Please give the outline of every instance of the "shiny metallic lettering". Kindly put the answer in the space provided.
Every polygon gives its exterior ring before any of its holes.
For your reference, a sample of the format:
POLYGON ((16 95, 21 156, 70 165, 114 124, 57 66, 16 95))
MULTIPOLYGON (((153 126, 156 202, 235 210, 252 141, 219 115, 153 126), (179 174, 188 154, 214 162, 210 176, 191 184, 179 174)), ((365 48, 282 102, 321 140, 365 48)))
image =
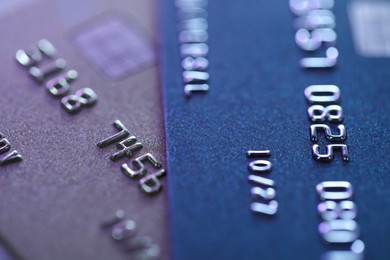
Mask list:
MULTIPOLYGON (((252 212, 265 214, 266 215, 273 215, 277 213, 278 207, 278 202, 274 199, 276 196, 275 183, 273 180, 252 174, 248 176, 248 181, 256 185, 250 189, 250 193, 253 199, 253 201, 250 206, 252 212)), ((261 159, 253 161, 248 164, 248 169, 252 172, 257 174, 261 174, 268 173, 272 171, 272 165, 270 161, 261 159)), ((249 150, 246 154, 248 158, 257 158, 270 157, 272 153, 268 150, 249 150)))
POLYGON ((77 71, 73 70, 69 70, 61 76, 54 78, 51 77, 61 72, 66 66, 66 61, 61 58, 54 59, 57 52, 52 43, 45 39, 41 39, 33 49, 27 52, 23 50, 18 50, 16 53, 16 58, 17 62, 28 69, 30 76, 34 78, 39 85, 46 81, 46 88, 53 97, 63 97, 61 100, 62 107, 69 113, 74 114, 79 111, 80 111, 83 106, 91 106, 95 104, 97 100, 97 95, 91 88, 85 88, 78 91, 73 95, 68 95, 70 88, 70 83, 78 77, 77 71), (49 63, 40 64, 45 56, 48 57, 50 61, 49 63))
MULTIPOLYGON (((125 163, 122 164, 121 169, 122 173, 127 177, 136 179, 141 178, 138 182, 140 189, 147 194, 154 194, 160 192, 163 186, 160 180, 166 174, 165 169, 162 168, 162 164, 149 152, 138 157, 130 162, 135 168, 134 170, 129 164, 125 163), (152 173, 147 174, 147 169, 144 162, 149 162, 156 171, 152 173)), ((140 150, 143 148, 143 144, 137 141, 135 136, 129 136, 130 134, 126 127, 119 120, 115 120, 114 126, 119 132, 97 143, 98 148, 104 148, 112 144, 117 143, 116 147, 120 150, 116 152, 109 158, 113 161, 116 161, 125 158, 132 158, 135 152, 140 150)))
POLYGON ((77 91, 73 95, 69 95, 61 99, 62 106, 67 112, 72 113, 76 113, 80 111, 82 107, 89 107, 94 105, 97 101, 97 96, 95 92, 92 89, 88 88, 84 88, 77 91))
POLYGON ((120 120, 115 120, 113 124, 114 126, 119 132, 99 142, 98 142, 97 146, 100 148, 104 148, 121 140, 122 140, 130 135, 129 131, 128 130, 123 124, 120 120))
POLYGON ((2 154, 10 150, 11 148, 11 146, 8 140, 0 133, 0 154, 2 154))
POLYGON ((185 43, 195 43, 206 42, 208 39, 208 35, 207 31, 203 30, 190 30, 188 31, 182 31, 179 35, 179 41, 185 43))
POLYGON ((290 3, 290 9, 294 14, 298 15, 302 15, 306 14, 310 11, 314 10, 315 9, 332 9, 334 5, 334 0, 290 0, 289 5, 290 3))
POLYGON ((269 187, 265 189, 258 187, 253 187, 251 190, 251 194, 254 198, 258 198, 259 197, 266 200, 270 200, 276 197, 276 193, 275 189, 269 187))
POLYGON ((207 84, 186 84, 184 88, 184 91, 187 96, 191 96, 193 94, 191 93, 202 92, 207 92, 209 89, 209 85, 207 84))
POLYGON ((188 44, 185 44, 181 45, 181 55, 184 57, 190 56, 195 57, 203 57, 207 55, 209 50, 208 45, 204 43, 192 43, 188 44))
POLYGON ((249 165, 249 169, 254 172, 270 172, 272 168, 272 163, 266 160, 257 160, 252 162, 249 165))
POLYGON ((47 56, 47 57, 51 59, 55 56, 57 52, 55 48, 51 42, 45 39, 42 39, 38 41, 38 43, 31 49, 32 50, 27 52, 23 50, 18 50, 16 53, 16 59, 19 63, 20 64, 26 67, 29 67, 34 66, 41 62, 43 58, 43 54, 47 56))
POLYGON ((311 103, 325 103, 338 102, 340 98, 340 90, 337 86, 333 85, 311 85, 306 88, 304 92, 306 99, 311 103))
POLYGON ((14 150, 10 152, 9 152, 12 147, 11 146, 10 142, 6 139, 2 133, 0 133, 0 154, 2 154, 7 153, 1 157, 0 158, 0 166, 2 166, 16 162, 20 162, 22 160, 22 156, 20 155, 18 151, 14 150))
POLYGON ((160 178, 166 174, 164 173, 166 173, 164 169, 161 169, 156 172, 149 174, 141 179, 139 181, 139 185, 142 190, 146 193, 151 194, 158 193, 162 188, 162 184, 159 179, 160 178))
POLYGON ((343 115, 343 108, 338 105, 330 105, 325 107, 321 105, 313 105, 308 108, 308 115, 309 119, 313 122, 323 122, 326 120, 332 123, 341 122, 342 122, 344 118, 343 115))
POLYGON ((76 70, 70 70, 64 75, 54 79, 50 80, 46 83, 46 88, 48 89, 49 93, 55 97, 61 97, 69 93, 70 87, 70 83, 77 78, 78 74, 76 70))
POLYGON ((337 34, 334 29, 336 26, 336 19, 332 9, 334 5, 334 0, 290 0, 290 9, 297 17, 294 22, 294 26, 296 30, 295 39, 296 45, 308 53, 322 49, 321 47, 325 47, 325 57, 308 57, 300 59, 300 66, 305 69, 330 69, 336 66, 339 53, 335 46, 337 38, 337 34))
POLYGON ((116 161, 120 159, 125 157, 132 158, 134 150, 135 151, 139 150, 144 146, 139 142, 137 142, 137 140, 135 136, 131 136, 117 144, 117 148, 121 151, 119 151, 113 154, 110 158, 112 161, 116 161))
POLYGON ((207 42, 208 38, 208 24, 207 19, 208 15, 206 9, 208 4, 207 0, 176 0, 175 5, 177 9, 178 27, 179 31, 178 38, 180 44, 180 52, 182 60, 184 92, 187 97, 191 97, 193 93, 206 93, 209 89, 208 81, 209 79, 209 75, 206 71, 209 63, 206 57, 208 53, 209 49, 207 42))
POLYGON ((344 200, 340 202, 336 202, 331 200, 327 200, 319 204, 317 208, 320 215, 324 220, 328 221, 340 218, 341 219, 354 219, 356 216, 357 212, 355 203, 353 201, 345 200, 344 200))
POLYGON ((253 150, 255 151, 249 150, 251 151, 247 151, 247 157, 269 157, 271 156, 271 152, 268 150, 263 150, 259 151, 253 150))
POLYGON ((160 246, 153 242, 151 238, 147 236, 137 237, 136 234, 136 223, 131 219, 124 219, 125 215, 124 210, 117 210, 114 215, 109 218, 100 225, 104 228, 108 228, 111 227, 111 237, 120 247, 124 252, 137 252, 136 259, 159 259, 161 251, 160 246))
POLYGON ((304 28, 309 30, 313 30, 317 28, 335 28, 336 24, 335 17, 332 11, 324 9, 316 9, 308 12, 308 13, 297 18, 295 22, 295 28, 304 28))
POLYGON ((351 199, 353 194, 353 190, 352 186, 349 182, 343 181, 325 181, 327 182, 322 182, 317 185, 316 188, 318 195, 319 195, 321 200, 347 200, 351 199))
POLYGON ((337 219, 337 220, 326 221, 321 223, 319 226, 319 231, 322 236, 326 242, 331 243, 350 243, 356 240, 359 236, 360 232, 356 221, 352 220, 337 219))
POLYGON ((271 187, 275 186, 275 182, 273 180, 259 176, 251 175, 248 176, 248 181, 253 183, 256 184, 260 184, 265 186, 269 186, 271 187))
POLYGON ((131 169, 131 167, 126 163, 122 164, 121 168, 123 173, 127 176, 131 178, 137 178, 142 176, 146 174, 147 170, 145 166, 142 162, 144 161, 148 161, 153 167, 157 169, 161 168, 161 163, 154 158, 150 153, 147 153, 135 159, 132 163, 135 166, 139 168, 136 170, 131 169))
POLYGON ((111 233, 111 237, 115 240, 121 241, 119 240, 124 240, 134 235, 136 230, 136 225, 134 221, 132 220, 128 219, 119 223, 114 226, 111 233))
POLYGON ((196 82, 202 83, 207 82, 208 78, 209 80, 209 75, 207 72, 195 71, 184 71, 183 74, 183 79, 184 83, 198 83, 196 82))
POLYGON ((118 210, 113 214, 114 215, 107 218, 107 219, 102 222, 101 226, 102 228, 106 228, 108 227, 116 224, 124 219, 125 213, 122 209, 118 210))
POLYGON ((310 138, 312 142, 317 143, 318 141, 318 131, 323 130, 324 130, 326 139, 330 141, 345 141, 347 137, 347 135, 346 130, 344 125, 338 125, 338 127, 340 134, 335 135, 334 133, 333 135, 329 126, 324 124, 315 124, 310 126, 310 138))
POLYGON ((40 68, 34 66, 30 68, 29 73, 39 84, 43 83, 47 78, 65 69, 66 65, 66 61, 63 59, 57 59, 52 63, 47 65, 40 68))
POLYGON ((260 213, 268 215, 274 215, 277 213, 278 209, 278 202, 275 200, 271 200, 268 204, 256 202, 252 202, 250 207, 253 212, 260 213))
POLYGON ((337 36, 334 30, 333 29, 325 28, 319 28, 321 29, 316 29, 311 32, 306 29, 300 29, 296 32, 295 39, 296 42, 298 46, 307 51, 313 51, 319 49, 322 45, 324 43, 329 46, 333 46, 335 43, 337 36))
MULTIPOLYGON (((343 109, 337 104, 332 104, 333 103, 338 103, 340 99, 340 89, 334 85, 311 85, 304 90, 304 94, 308 102, 314 104, 308 108, 308 116, 310 121, 315 122, 322 122, 327 121, 331 123, 341 122, 344 118, 343 113, 343 109), (330 104, 332 105, 325 106, 319 104, 330 104)), ((317 132, 320 130, 324 130, 326 139, 332 143, 332 144, 326 146, 326 153, 324 154, 320 153, 319 149, 319 145, 316 144, 312 146, 312 154, 314 160, 327 162, 332 161, 334 157, 334 149, 341 149, 343 161, 347 162, 351 159, 349 157, 348 146, 345 144, 338 144, 345 142, 347 137, 345 125, 338 125, 339 134, 332 134, 331 128, 325 124, 314 124, 310 126, 310 138, 313 143, 318 143, 318 136, 317 132)))
POLYGON ((6 165, 11 163, 18 162, 22 160, 22 156, 20 155, 18 151, 14 150, 13 151, 8 153, 0 159, 0 166, 6 165))
POLYGON ((317 209, 323 221, 318 225, 318 230, 322 238, 327 244, 340 246, 343 245, 351 245, 349 249, 345 250, 340 250, 327 252, 323 255, 323 259, 344 259, 363 260, 365 246, 364 242, 359 239, 360 233, 359 225, 355 220, 357 213, 356 204, 352 201, 353 191, 352 186, 349 182, 343 181, 327 181, 319 183, 316 188, 321 201, 318 205, 317 209))
POLYGON ((316 69, 331 68, 335 66, 337 62, 338 54, 339 56, 338 50, 334 47, 329 47, 326 51, 326 57, 313 57, 303 58, 300 60, 300 64, 302 68, 309 69, 316 69))
POLYGON ((321 154, 319 151, 319 145, 315 144, 312 147, 312 154, 314 159, 320 161, 330 161, 334 159, 334 150, 337 149, 341 150, 342 156, 342 160, 345 161, 350 161, 348 149, 347 145, 343 144, 335 144, 327 145, 326 148, 326 152, 325 154, 321 154))
POLYGON ((190 71, 193 70, 206 70, 208 67, 208 61, 206 58, 202 57, 194 57, 196 58, 190 57, 185 57, 187 58, 183 59, 182 64, 183 69, 190 71))

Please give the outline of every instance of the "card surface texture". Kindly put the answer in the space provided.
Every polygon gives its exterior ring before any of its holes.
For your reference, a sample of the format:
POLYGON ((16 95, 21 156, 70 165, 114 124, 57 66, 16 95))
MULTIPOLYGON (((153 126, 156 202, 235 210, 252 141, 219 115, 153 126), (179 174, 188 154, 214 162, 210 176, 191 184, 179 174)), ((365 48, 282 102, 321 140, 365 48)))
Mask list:
POLYGON ((389 259, 390 210, 388 194, 390 159, 386 152, 390 147, 390 101, 390 60, 384 50, 388 43, 387 30, 380 32, 372 29, 385 29, 388 16, 384 14, 388 1, 292 1, 232 1, 179 0, 165 2, 164 8, 162 68, 167 142, 167 166, 169 174, 169 205, 173 255, 176 259, 389 259), (371 12, 378 13, 378 4, 383 10, 375 18, 381 22, 380 27, 361 23, 372 22, 371 12), (358 14, 362 5, 371 6, 364 17, 358 14), (207 66, 187 66, 190 60, 194 65, 207 62, 207 66), (194 36, 207 33, 208 39, 194 36), (378 41, 375 51, 370 41, 378 41), (194 37, 181 37, 184 31, 194 37), (367 42, 359 42, 362 36, 367 42), (370 37, 377 34, 376 40, 370 37))
POLYGON ((167 237, 165 194, 163 177, 165 165, 165 140, 157 61, 157 40, 155 28, 155 1, 67 1, 31 0, 7 5, 10 9, 0 13, 0 30, 2 35, 0 101, 1 106, 0 177, 1 190, 0 233, 22 259, 156 259, 167 259, 169 251, 167 237))

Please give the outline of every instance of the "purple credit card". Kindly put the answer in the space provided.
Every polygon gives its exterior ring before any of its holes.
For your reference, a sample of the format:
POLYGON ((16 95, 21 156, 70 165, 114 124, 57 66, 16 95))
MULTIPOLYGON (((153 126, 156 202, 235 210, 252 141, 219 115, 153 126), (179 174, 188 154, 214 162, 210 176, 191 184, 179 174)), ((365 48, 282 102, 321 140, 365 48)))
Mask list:
MULTIPOLYGON (((0 201, 0 233, 6 243, 6 248, 12 247, 11 258, 44 259, 169 259, 167 235, 165 194, 164 190, 165 142, 157 63, 154 17, 155 1, 96 0, 17 0, 7 0, 0 3, 0 30, 2 39, 0 79, 1 103, 0 130, 0 187, 2 194, 0 201)), ((4 250, 0 250, 1 258, 4 250)))

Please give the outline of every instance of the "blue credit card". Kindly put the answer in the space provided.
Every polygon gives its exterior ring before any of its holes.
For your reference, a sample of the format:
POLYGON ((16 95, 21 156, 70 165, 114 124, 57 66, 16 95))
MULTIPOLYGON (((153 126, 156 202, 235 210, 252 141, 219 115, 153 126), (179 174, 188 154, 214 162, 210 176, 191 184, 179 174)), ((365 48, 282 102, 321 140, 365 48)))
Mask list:
POLYGON ((161 76, 163 81, 167 146, 167 159, 172 251, 174 259, 388 259, 390 255, 390 195, 388 187, 390 183, 390 158, 386 153, 390 147, 390 72, 390 36, 389 31, 390 1, 335 1, 329 0, 249 1, 164 0, 162 33, 163 43, 161 76))

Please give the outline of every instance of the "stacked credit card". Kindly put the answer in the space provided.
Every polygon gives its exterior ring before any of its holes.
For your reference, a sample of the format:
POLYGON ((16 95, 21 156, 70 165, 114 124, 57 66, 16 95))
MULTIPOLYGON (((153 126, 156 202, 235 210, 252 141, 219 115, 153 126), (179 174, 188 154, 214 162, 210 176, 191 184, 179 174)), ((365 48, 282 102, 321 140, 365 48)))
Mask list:
POLYGON ((390 145, 390 0, 300 0, 278 1, 164 0, 160 1, 90 0, 4 0, 0 3, 1 61, 0 185, 2 192, 0 203, 0 259, 295 259, 390 259, 390 225, 390 158, 387 153, 390 145))

